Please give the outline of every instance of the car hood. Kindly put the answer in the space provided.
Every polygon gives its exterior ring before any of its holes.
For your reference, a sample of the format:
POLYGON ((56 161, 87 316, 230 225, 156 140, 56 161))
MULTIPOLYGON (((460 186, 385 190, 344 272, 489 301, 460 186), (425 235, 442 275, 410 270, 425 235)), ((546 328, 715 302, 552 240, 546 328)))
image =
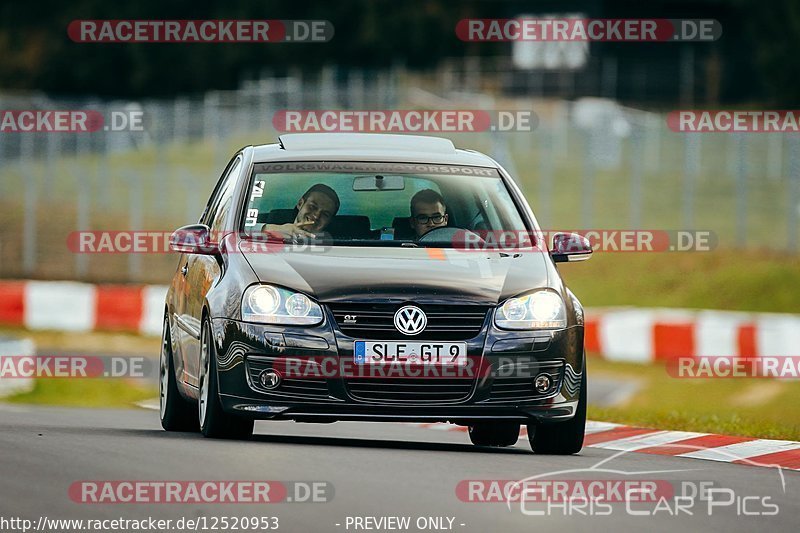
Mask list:
POLYGON ((424 248, 333 247, 315 251, 262 253, 243 252, 259 281, 279 285, 306 293, 322 302, 362 301, 399 303, 407 301, 433 304, 457 301, 465 304, 495 305, 507 298, 535 288, 548 287, 547 259, 542 252, 528 252, 507 254, 424 248))

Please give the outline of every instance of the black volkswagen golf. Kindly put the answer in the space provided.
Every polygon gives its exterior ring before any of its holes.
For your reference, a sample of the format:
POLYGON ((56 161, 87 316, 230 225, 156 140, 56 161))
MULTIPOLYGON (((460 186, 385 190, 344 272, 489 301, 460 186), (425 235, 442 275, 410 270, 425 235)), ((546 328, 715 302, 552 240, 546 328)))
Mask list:
POLYGON ((206 437, 247 438, 253 433, 254 420, 444 422, 467 426, 472 443, 482 446, 509 446, 517 443, 521 424, 526 424, 532 449, 537 453, 572 454, 582 448, 586 411, 586 372, 582 306, 559 276, 555 263, 589 259, 592 247, 578 234, 556 233, 549 243, 514 179, 491 158, 473 151, 456 149, 449 140, 430 137, 363 134, 295 134, 281 136, 277 144, 246 147, 234 155, 216 186, 198 224, 176 230, 170 246, 181 255, 166 299, 160 369, 160 415, 164 430, 202 432, 206 437))

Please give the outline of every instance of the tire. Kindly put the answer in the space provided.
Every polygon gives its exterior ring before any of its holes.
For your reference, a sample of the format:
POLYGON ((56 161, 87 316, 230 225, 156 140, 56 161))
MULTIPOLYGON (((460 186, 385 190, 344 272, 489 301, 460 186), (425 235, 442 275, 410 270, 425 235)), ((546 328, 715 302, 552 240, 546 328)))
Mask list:
POLYGON ((574 417, 567 421, 548 424, 528 424, 528 437, 532 449, 536 454, 567 455, 578 453, 582 449, 584 440, 587 405, 587 375, 584 353, 584 359, 578 405, 574 417))
POLYGON ((483 422, 468 427, 468 432, 471 442, 475 445, 480 446, 503 447, 512 446, 517 442, 520 431, 520 424, 511 422, 483 422))
POLYGON ((215 350, 211 335, 210 323, 204 318, 201 333, 200 368, 200 396, 198 404, 198 418, 201 432, 205 437, 225 439, 248 439, 252 436, 254 425, 254 420, 236 416, 224 412, 219 397, 218 381, 215 350))
POLYGON ((197 409, 195 405, 181 396, 176 380, 168 318, 165 315, 162 336, 162 341, 159 365, 159 390, 160 404, 159 409, 162 428, 167 431, 186 432, 199 432, 199 425, 197 421, 197 409))

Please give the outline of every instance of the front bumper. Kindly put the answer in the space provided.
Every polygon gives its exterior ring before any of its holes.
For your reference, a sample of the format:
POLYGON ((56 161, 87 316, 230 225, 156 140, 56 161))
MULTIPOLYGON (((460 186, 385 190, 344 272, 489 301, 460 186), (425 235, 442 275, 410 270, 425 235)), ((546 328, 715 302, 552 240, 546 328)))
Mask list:
POLYGON ((411 378, 379 373, 366 378, 352 375, 353 347, 354 339, 342 334, 329 314, 321 325, 310 327, 273 326, 222 319, 212 319, 212 333, 216 350, 220 399, 225 412, 257 419, 286 419, 315 422, 330 422, 339 420, 433 422, 439 421, 463 424, 482 419, 518 421, 522 423, 569 420, 577 408, 583 365, 583 325, 576 325, 559 330, 537 331, 503 331, 493 326, 489 312, 479 334, 466 342, 471 369, 455 377, 447 373, 411 378), (258 382, 260 373, 271 368, 285 374, 287 367, 302 371, 288 374, 275 390, 267 390, 258 382), (534 377, 545 372, 552 378, 552 385, 543 395, 532 387, 534 377))

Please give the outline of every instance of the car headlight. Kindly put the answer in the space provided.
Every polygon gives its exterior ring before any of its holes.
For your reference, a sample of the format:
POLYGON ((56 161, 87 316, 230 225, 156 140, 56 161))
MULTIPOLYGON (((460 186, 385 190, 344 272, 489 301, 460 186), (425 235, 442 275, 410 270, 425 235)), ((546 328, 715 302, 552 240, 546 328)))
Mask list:
POLYGON ((495 323, 499 328, 507 329, 566 328, 566 310, 562 298, 555 292, 541 290, 527 295, 508 299, 497 310, 495 314, 495 323))
POLYGON ((304 294, 269 285, 259 285, 249 287, 244 294, 242 302, 242 320, 247 321, 271 324, 296 325, 314 325, 320 323, 323 318, 322 310, 319 305, 304 294))

